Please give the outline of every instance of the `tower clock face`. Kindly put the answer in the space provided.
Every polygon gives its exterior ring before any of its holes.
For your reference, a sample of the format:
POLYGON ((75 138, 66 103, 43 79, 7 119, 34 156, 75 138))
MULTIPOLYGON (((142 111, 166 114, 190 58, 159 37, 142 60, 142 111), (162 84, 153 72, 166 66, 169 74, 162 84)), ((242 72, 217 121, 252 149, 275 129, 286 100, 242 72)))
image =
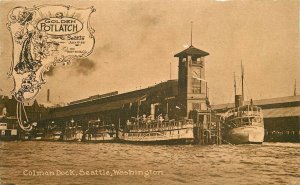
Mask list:
POLYGON ((200 80, 201 78, 200 71, 195 69, 193 71, 193 78, 200 80))

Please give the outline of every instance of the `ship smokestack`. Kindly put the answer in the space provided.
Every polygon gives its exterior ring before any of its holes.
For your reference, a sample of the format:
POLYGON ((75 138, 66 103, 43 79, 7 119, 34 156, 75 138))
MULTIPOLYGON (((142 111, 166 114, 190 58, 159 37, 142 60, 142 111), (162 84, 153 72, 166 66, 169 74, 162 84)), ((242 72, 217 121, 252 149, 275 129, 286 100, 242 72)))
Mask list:
POLYGON ((47 103, 51 102, 50 101, 50 89, 47 89, 47 103))
POLYGON ((242 106, 243 106, 243 104, 242 95, 235 95, 235 106, 236 108, 242 106))

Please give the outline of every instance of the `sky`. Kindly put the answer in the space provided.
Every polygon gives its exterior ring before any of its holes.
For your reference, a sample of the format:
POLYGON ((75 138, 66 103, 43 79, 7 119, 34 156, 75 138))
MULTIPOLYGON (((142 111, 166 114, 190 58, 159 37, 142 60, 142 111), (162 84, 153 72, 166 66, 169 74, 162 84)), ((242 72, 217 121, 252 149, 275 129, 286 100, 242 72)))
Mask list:
MULTIPOLYGON (((46 74, 46 81, 37 97, 38 103, 46 102, 46 93, 49 88, 51 93, 50 98, 52 103, 67 102, 113 91, 126 92, 148 87, 170 79, 178 79, 178 59, 173 56, 190 44, 190 22, 193 21, 193 46, 210 53, 206 58, 206 79, 208 83, 210 95, 210 101, 214 104, 234 102, 233 73, 240 77, 240 66, 242 61, 244 66, 245 76, 245 91, 246 99, 261 99, 288 96, 292 96, 294 92, 294 83, 297 82, 297 93, 300 94, 299 17, 299 1, 256 1, 252 0, 238 1, 184 0, 171 0, 161 1, 155 0, 71 1, 65 0, 63 4, 83 8, 92 6, 96 9, 91 18, 91 25, 95 30, 94 35, 96 39, 95 50, 89 57, 77 61, 73 61, 71 65, 63 66, 57 66, 46 74)), ((12 45, 10 36, 6 26, 8 12, 14 7, 19 6, 31 7, 46 4, 61 4, 61 1, 44 1, 0 1, 0 84, 1 94, 9 95, 14 85, 13 80, 6 77, 11 64, 12 45)))

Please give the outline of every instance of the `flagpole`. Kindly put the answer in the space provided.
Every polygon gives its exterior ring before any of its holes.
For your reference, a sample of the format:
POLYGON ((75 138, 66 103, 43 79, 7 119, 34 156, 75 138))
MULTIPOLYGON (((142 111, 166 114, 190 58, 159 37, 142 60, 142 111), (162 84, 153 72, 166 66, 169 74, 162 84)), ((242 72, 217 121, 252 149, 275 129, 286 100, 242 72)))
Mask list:
POLYGON ((234 90, 235 96, 237 94, 236 89, 236 84, 235 71, 234 74, 234 90))
POLYGON ((191 21, 191 47, 192 45, 192 38, 193 34, 192 36, 193 25, 193 21, 191 21))
POLYGON ((242 59, 241 61, 241 69, 242 77, 241 75, 242 79, 242 101, 244 101, 244 70, 242 62, 242 59))

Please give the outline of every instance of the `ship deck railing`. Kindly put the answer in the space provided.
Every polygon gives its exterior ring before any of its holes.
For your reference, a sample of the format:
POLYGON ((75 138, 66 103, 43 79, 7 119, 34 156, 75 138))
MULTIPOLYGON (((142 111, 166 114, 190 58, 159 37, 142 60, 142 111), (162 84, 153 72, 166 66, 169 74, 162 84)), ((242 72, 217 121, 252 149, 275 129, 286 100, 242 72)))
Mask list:
POLYGON ((90 128, 84 133, 91 134, 95 134, 110 133, 116 133, 116 130, 115 129, 111 129, 99 130, 94 128, 90 128))
POLYGON ((233 125, 234 127, 243 126, 248 126, 261 125, 263 123, 263 119, 262 117, 244 116, 242 117, 237 117, 229 118, 231 117, 227 118, 227 120, 228 124, 226 125, 233 125))
POLYGON ((248 105, 247 105, 240 107, 229 110, 226 114, 227 119, 228 118, 232 117, 236 117, 238 119, 240 117, 263 117, 262 110, 260 107, 248 105))
POLYGON ((234 128, 244 126, 262 126, 263 128, 263 124, 262 124, 259 122, 245 122, 237 123, 231 122, 231 124, 227 124, 227 128, 229 125, 229 127, 234 128))
POLYGON ((152 132, 155 131, 174 130, 189 128, 192 128, 194 124, 192 119, 184 119, 186 120, 181 120, 177 121, 173 120, 165 121, 158 121, 144 122, 140 122, 134 123, 131 125, 127 125, 127 129, 131 131, 132 132, 139 132, 148 131, 152 132))

